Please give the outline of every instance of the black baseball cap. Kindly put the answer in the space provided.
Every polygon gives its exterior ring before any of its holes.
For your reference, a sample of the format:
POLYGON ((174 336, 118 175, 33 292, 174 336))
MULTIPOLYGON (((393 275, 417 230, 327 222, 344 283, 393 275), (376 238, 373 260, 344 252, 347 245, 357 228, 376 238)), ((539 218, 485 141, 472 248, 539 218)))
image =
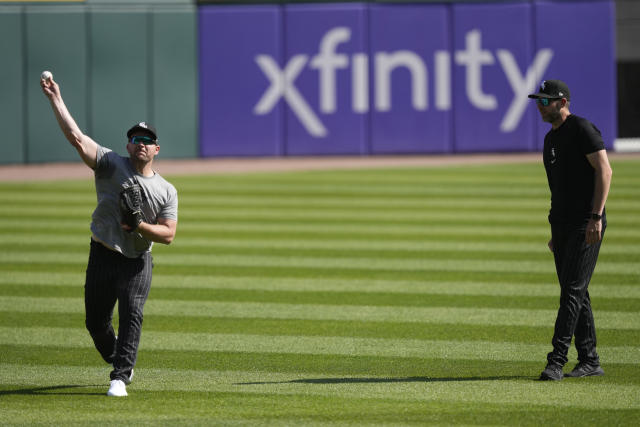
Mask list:
POLYGON ((145 122, 141 122, 136 124, 127 131, 127 138, 130 139, 132 134, 137 131, 142 131, 148 133, 151 137, 152 135, 153 139, 157 141, 157 135, 155 127, 145 122))
POLYGON ((537 93, 531 94, 527 97, 535 99, 544 98, 551 99, 562 98, 566 98, 568 102, 570 99, 570 94, 568 86, 563 81, 559 80, 544 80, 541 84, 539 89, 537 93))

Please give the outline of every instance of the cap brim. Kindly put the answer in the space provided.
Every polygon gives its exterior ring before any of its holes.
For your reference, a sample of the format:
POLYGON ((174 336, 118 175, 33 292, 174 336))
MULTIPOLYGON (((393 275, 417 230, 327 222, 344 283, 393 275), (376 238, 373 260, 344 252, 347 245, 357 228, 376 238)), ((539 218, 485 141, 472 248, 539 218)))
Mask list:
POLYGON ((536 99, 545 98, 550 99, 554 99, 558 97, 542 93, 534 93, 536 94, 532 94, 528 95, 528 98, 536 99))
POLYGON ((137 131, 143 132, 153 137, 154 140, 157 140, 157 135, 152 130, 138 126, 134 126, 134 127, 130 129, 127 133, 127 137, 130 139, 132 134, 135 132, 139 132, 137 131))

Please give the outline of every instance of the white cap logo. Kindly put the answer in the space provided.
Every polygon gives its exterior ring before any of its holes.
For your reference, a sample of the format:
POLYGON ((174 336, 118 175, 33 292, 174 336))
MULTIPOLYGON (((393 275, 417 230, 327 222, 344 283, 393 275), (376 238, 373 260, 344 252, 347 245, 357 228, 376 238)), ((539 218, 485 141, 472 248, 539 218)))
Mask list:
POLYGON ((546 82, 547 81, 543 81, 541 85, 541 89, 544 90, 545 90, 546 82))
POLYGON ((145 122, 141 122, 140 124, 139 122, 139 126, 145 128, 145 129, 149 127, 147 125, 145 122))

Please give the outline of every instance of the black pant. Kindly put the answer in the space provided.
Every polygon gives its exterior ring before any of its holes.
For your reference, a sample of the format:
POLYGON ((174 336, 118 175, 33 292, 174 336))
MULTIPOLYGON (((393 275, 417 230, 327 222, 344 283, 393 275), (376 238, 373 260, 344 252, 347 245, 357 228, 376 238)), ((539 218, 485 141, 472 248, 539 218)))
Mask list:
POLYGON ((149 293, 152 275, 152 255, 148 252, 137 258, 128 258, 107 248, 100 243, 92 240, 86 275, 85 290, 85 323, 97 349, 106 362, 113 365, 113 370, 110 375, 111 379, 127 380, 136 362, 143 318, 143 308, 149 293), (117 341, 112 324, 113 310, 118 300, 119 327, 117 341))
MULTIPOLYGON (((594 364, 599 364, 599 358, 596 349, 596 332, 588 290, 588 286, 596 264, 601 243, 588 245, 585 241, 586 222, 581 224, 561 224, 557 223, 551 225, 554 256, 557 274, 561 288, 560 305, 555 325, 554 335, 552 340, 553 350, 547 355, 548 363, 563 366, 568 362, 567 355, 574 335, 579 361, 594 364)), ((606 223, 603 219, 602 236, 606 227, 606 223)))

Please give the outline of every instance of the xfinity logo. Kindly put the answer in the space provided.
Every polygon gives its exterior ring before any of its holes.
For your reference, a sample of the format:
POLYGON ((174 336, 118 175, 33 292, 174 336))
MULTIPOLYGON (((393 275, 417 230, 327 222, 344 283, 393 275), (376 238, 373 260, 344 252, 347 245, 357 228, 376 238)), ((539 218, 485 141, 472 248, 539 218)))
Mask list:
MULTIPOLYGON (((534 92, 541 77, 550 63, 553 53, 551 49, 540 49, 526 71, 521 72, 512 53, 504 49, 498 49, 494 52, 482 49, 482 36, 480 30, 471 30, 465 36, 465 49, 455 51, 453 61, 448 50, 435 50, 433 58, 433 69, 429 70, 421 57, 413 51, 375 52, 373 60, 373 103, 376 111, 390 111, 392 98, 391 75, 395 69, 403 67, 409 70, 411 77, 411 106, 418 111, 429 110, 428 83, 429 72, 433 73, 434 83, 434 109, 443 111, 451 109, 451 87, 452 63, 465 68, 465 92, 470 104, 481 110, 498 110, 498 101, 494 95, 484 92, 482 74, 483 66, 495 66, 497 60, 513 93, 513 98, 504 115, 500 125, 501 132, 510 132, 516 129, 528 104, 528 94, 534 92)), ((351 107, 356 114, 369 112, 369 56, 364 53, 345 54, 337 53, 337 46, 351 39, 351 29, 347 27, 337 27, 327 31, 320 42, 318 53, 313 57, 303 54, 293 55, 282 69, 270 55, 256 55, 255 61, 268 80, 270 85, 254 107, 254 113, 260 115, 268 114, 282 98, 311 136, 322 138, 328 135, 328 130, 296 87, 295 80, 307 66, 319 74, 319 111, 323 114, 335 113, 337 91, 336 70, 351 68, 351 107)))

